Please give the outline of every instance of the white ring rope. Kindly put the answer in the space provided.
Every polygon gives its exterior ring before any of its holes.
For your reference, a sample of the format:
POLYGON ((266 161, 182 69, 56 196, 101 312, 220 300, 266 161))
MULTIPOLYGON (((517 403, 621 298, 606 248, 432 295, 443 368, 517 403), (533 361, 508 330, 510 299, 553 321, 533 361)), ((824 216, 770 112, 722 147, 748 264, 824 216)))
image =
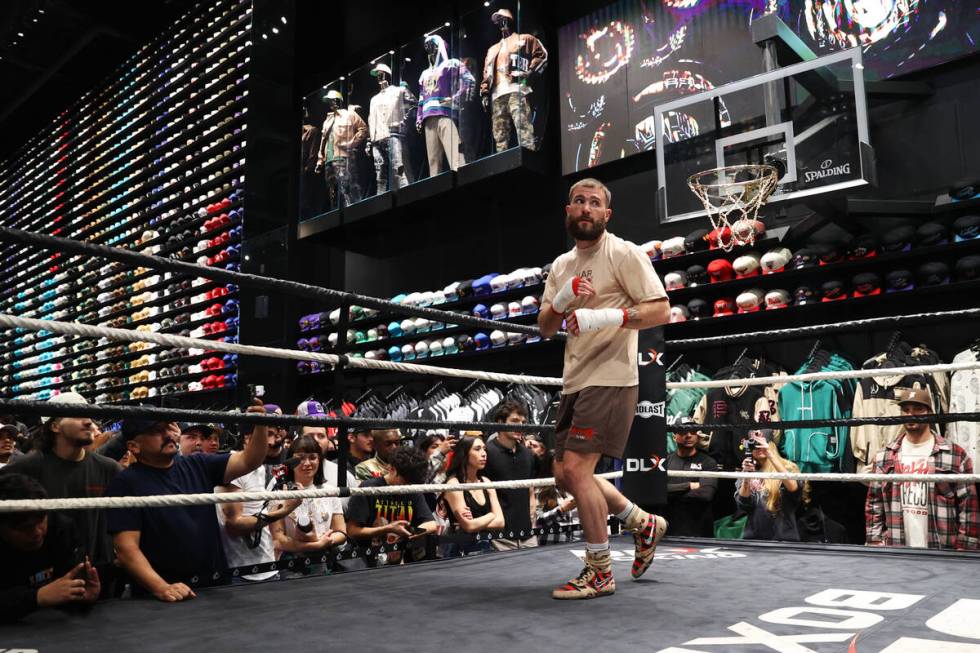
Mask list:
POLYGON ((865 369, 822 372, 794 375, 754 377, 739 379, 712 380, 697 382, 671 382, 666 384, 667 389, 715 388, 784 384, 794 382, 812 382, 822 380, 849 379, 858 379, 872 377, 900 377, 912 375, 926 375, 939 372, 951 372, 980 369, 980 361, 959 363, 912 366, 877 369, 865 369))
MULTIPOLYGON (((154 508, 239 502, 316 498, 326 497, 396 495, 487 489, 519 489, 555 486, 555 478, 457 484, 431 484, 346 488, 326 487, 295 490, 238 492, 228 493, 198 493, 171 495, 48 499, 38 500, 12 500, 0 501, 0 513, 113 508, 154 508)), ((814 481, 975 483, 980 482, 980 474, 877 474, 728 472, 717 472, 690 470, 667 470, 667 476, 677 478, 716 478, 797 480, 814 481)), ((596 474, 597 478, 613 479, 623 477, 623 471, 596 474)))
MULTIPOLYGON (((62 334, 129 342, 149 342, 172 348, 195 348, 271 358, 321 362, 334 367, 340 362, 340 357, 332 354, 228 343, 167 334, 112 328, 78 323, 26 318, 0 313, 0 327, 29 329, 35 331, 48 331, 62 334)), ((372 369, 499 382, 561 387, 561 378, 508 374, 366 359, 347 357, 347 366, 351 368, 372 369)))
MULTIPOLYGON (((113 328, 82 324, 20 317, 0 313, 0 327, 21 328, 36 331, 49 331, 62 334, 131 342, 149 342, 172 348, 196 348, 272 358, 321 362, 335 367, 340 361, 340 357, 332 354, 221 342, 173 335, 113 328)), ((888 368, 821 372, 805 374, 684 382, 670 382, 665 385, 668 390, 703 388, 739 387, 841 379, 858 379, 872 377, 897 377, 980 369, 979 362, 970 362, 888 368)), ((417 374, 482 380, 496 382, 562 387, 562 378, 500 373, 347 357, 347 366, 352 368, 386 370, 417 374)))

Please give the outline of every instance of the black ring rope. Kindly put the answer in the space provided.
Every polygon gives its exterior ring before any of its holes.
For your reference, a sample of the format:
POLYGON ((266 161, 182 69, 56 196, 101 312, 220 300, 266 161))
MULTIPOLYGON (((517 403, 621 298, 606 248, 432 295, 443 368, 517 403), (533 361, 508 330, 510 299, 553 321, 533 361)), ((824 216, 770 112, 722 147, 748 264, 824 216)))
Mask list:
MULTIPOLYGON (((90 243, 0 226, 0 241, 10 240, 39 246, 47 249, 103 258, 129 264, 235 284, 239 286, 284 293, 289 295, 326 302, 333 304, 346 301, 359 306, 430 319, 447 324, 460 325, 540 336, 540 330, 534 326, 478 318, 469 314, 455 313, 427 307, 411 307, 374 297, 275 278, 215 268, 98 244, 90 243)), ((551 339, 564 339, 564 333, 559 333, 551 339)))
MULTIPOLYGON (((67 404, 48 401, 0 399, 0 409, 7 412, 51 416, 84 416, 115 418, 155 418, 161 421, 307 426, 349 427, 353 429, 375 428, 446 429, 485 431, 495 431, 505 428, 509 431, 532 432, 554 431, 554 424, 507 424, 484 422, 450 422, 442 420, 392 419, 370 417, 316 417, 223 411, 133 406, 67 404)), ((792 420, 768 422, 751 421, 731 423, 681 424, 667 424, 667 432, 689 432, 723 430, 791 429, 795 428, 842 427, 869 425, 887 426, 911 423, 942 424, 963 421, 980 421, 980 412, 910 415, 828 419, 792 420)))
POLYGON ((748 343, 753 344, 842 332, 860 332, 872 327, 897 327, 914 323, 966 318, 980 317, 980 309, 964 309, 952 311, 923 313, 870 318, 850 321, 763 331, 759 331, 708 337, 672 340, 666 340, 666 346, 669 351, 684 351, 705 347, 731 345, 748 343))

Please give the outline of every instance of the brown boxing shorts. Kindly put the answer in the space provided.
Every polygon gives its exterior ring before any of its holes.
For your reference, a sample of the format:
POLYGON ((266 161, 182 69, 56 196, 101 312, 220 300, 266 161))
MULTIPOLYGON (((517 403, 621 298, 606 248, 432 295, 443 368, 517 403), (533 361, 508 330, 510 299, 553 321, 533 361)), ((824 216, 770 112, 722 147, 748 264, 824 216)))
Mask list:
POLYGON ((565 450, 581 453, 599 453, 616 458, 621 458, 625 449, 635 414, 638 397, 638 386, 620 387, 593 386, 584 388, 578 392, 562 395, 556 420, 555 458, 562 461, 565 450))

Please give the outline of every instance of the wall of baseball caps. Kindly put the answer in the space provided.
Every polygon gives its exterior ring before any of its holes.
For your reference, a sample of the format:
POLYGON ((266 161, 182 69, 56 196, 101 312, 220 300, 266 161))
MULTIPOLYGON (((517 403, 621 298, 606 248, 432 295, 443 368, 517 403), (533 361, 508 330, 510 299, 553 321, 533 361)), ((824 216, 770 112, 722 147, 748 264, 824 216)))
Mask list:
MULTIPOLYGON (((0 166, 0 220, 5 225, 238 270, 242 235, 252 13, 251 0, 223 0, 199 3, 151 43, 139 49, 106 84, 88 93, 0 166)), ((88 258, 6 244, 2 249, 6 274, 0 288, 0 310, 20 315, 232 341, 238 338, 238 287, 88 258)), ((0 350, 0 396, 43 399, 71 390, 101 403, 233 388, 237 384, 237 357, 200 350, 164 350, 145 343, 124 344, 16 330, 5 333, 0 350)))

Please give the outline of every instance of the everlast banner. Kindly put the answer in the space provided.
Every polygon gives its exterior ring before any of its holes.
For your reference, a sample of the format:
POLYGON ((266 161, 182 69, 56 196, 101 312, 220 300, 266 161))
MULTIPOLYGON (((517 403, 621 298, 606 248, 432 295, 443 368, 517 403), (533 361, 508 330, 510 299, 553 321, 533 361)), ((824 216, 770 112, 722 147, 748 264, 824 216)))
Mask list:
POLYGON ((639 395, 635 416, 623 460, 624 475, 622 482, 622 490, 629 499, 646 509, 666 503, 666 474, 665 469, 666 447, 665 397, 666 389, 665 370, 662 359, 664 347, 663 327, 639 331, 639 395))

